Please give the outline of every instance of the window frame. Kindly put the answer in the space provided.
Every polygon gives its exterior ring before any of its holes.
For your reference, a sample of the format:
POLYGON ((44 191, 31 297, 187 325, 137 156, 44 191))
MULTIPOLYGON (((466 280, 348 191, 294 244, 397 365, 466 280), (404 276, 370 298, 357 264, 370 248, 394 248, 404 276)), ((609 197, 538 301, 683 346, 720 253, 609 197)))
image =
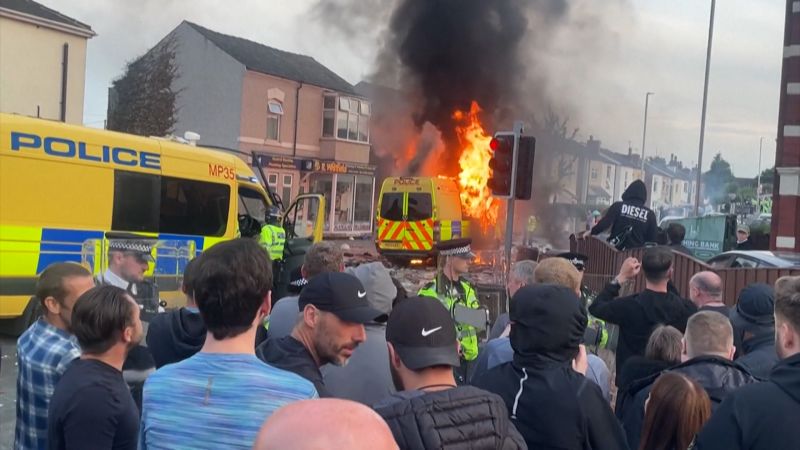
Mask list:
POLYGON ((370 144, 370 130, 372 110, 371 104, 368 100, 355 97, 330 94, 323 94, 322 123, 322 137, 331 138, 342 141, 363 144, 370 144), (332 98, 336 99, 333 108, 325 102, 332 98), (326 122, 332 124, 326 129, 326 122))

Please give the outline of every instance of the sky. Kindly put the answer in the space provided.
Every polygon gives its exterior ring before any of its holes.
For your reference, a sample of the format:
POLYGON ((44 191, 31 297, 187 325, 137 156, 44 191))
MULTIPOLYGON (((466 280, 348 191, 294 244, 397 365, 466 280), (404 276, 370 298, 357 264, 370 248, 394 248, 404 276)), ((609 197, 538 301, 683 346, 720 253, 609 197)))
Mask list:
MULTIPOLYGON (((641 145, 646 91, 656 93, 650 97, 647 128, 646 157, 655 154, 667 158, 674 153, 687 167, 697 163, 710 0, 629 0, 626 14, 610 12, 600 33, 608 34, 607 44, 589 57, 574 48, 554 58, 549 68, 551 96, 565 99, 563 107, 573 127, 579 127, 578 139, 586 140, 591 135, 612 151, 627 152, 629 144, 637 153, 641 145), (575 55, 583 60, 577 65, 570 58, 575 55), (582 68, 578 77, 574 75, 576 66, 582 68)), ((108 86, 124 72, 125 64, 148 50, 185 19, 217 31, 249 39, 283 50, 310 55, 353 84, 370 74, 379 40, 371 24, 354 24, 364 29, 364 35, 345 40, 314 17, 314 0, 139 0, 37 0, 43 4, 87 24, 98 34, 88 43, 84 125, 102 127, 106 115, 108 86)), ((703 164, 704 171, 717 151, 730 163, 736 177, 755 177, 759 164, 759 141, 763 138, 762 169, 774 165, 783 36, 785 0, 729 0, 717 3, 713 44, 703 164)))

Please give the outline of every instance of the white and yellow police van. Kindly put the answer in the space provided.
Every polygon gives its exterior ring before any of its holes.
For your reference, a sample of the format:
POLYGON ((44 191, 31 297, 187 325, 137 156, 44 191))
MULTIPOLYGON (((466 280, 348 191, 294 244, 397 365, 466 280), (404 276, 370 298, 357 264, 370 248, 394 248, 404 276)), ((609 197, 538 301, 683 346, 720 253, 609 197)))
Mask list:
POLYGON ((454 180, 442 177, 387 177, 382 185, 377 210, 376 245, 378 252, 388 257, 399 261, 425 259, 434 255, 436 244, 448 240, 469 237, 469 221, 463 218, 458 185, 454 180))
MULTIPOLYGON (((160 254, 157 244, 151 270, 163 298, 174 306, 182 300, 179 291, 183 263, 176 264, 177 247, 199 252, 218 242, 237 237, 239 220, 248 216, 263 223, 266 209, 275 202, 245 161, 233 153, 188 145, 161 138, 149 138, 8 114, 0 114, 0 332, 18 334, 33 320, 37 302, 32 297, 38 275, 51 263, 62 261, 86 262, 86 248, 101 247, 107 232, 133 233, 165 243, 160 254)), ((287 228, 286 267, 301 264, 306 247, 322 238, 322 222, 311 218, 324 217, 324 197, 317 195, 300 196, 284 215, 284 224, 287 228)), ((92 267, 95 274, 106 268, 92 267)))

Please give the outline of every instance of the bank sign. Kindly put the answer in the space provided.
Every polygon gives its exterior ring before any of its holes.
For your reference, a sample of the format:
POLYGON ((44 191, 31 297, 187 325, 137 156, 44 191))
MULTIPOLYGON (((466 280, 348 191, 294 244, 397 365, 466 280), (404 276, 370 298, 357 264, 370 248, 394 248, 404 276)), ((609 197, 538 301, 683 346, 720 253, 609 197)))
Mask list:
POLYGON ((674 220, 670 220, 669 223, 679 223, 684 226, 686 230, 686 234, 683 245, 692 251, 695 257, 702 260, 707 260, 716 255, 728 250, 731 245, 732 235, 732 228, 728 227, 728 221, 731 220, 728 216, 721 215, 719 216, 711 216, 696 218, 689 218, 674 220))

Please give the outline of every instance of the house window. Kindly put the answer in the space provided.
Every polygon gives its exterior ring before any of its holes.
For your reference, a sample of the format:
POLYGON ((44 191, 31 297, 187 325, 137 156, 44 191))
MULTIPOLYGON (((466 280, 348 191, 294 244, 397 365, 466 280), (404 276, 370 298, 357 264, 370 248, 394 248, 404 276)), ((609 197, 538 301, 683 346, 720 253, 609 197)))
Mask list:
POLYGON ((267 126, 267 139, 276 141, 279 140, 280 134, 280 123, 283 112, 283 108, 281 103, 271 99, 268 103, 267 126))
POLYGON ((611 175, 612 169, 612 165, 611 167, 610 165, 606 167, 606 178, 611 178, 612 174, 611 175))
POLYGON ((323 98, 323 137, 334 137, 335 130, 336 102, 337 97, 333 95, 325 95, 323 98))
POLYGON ((683 188, 684 193, 688 193, 688 184, 684 183, 683 185, 684 189, 683 188))
POLYGON ((361 142, 369 142, 369 121, 371 110, 369 103, 363 100, 347 97, 340 97, 338 110, 328 112, 327 108, 323 112, 323 135, 328 136, 328 131, 332 134, 333 114, 335 111, 336 137, 340 139, 361 142))
POLYGON ((592 168, 591 171, 591 179, 596 180, 598 177, 598 172, 596 168, 592 168))
POLYGON ((284 174, 282 177, 282 189, 281 198, 286 206, 290 203, 292 190, 293 178, 292 174, 284 174))

